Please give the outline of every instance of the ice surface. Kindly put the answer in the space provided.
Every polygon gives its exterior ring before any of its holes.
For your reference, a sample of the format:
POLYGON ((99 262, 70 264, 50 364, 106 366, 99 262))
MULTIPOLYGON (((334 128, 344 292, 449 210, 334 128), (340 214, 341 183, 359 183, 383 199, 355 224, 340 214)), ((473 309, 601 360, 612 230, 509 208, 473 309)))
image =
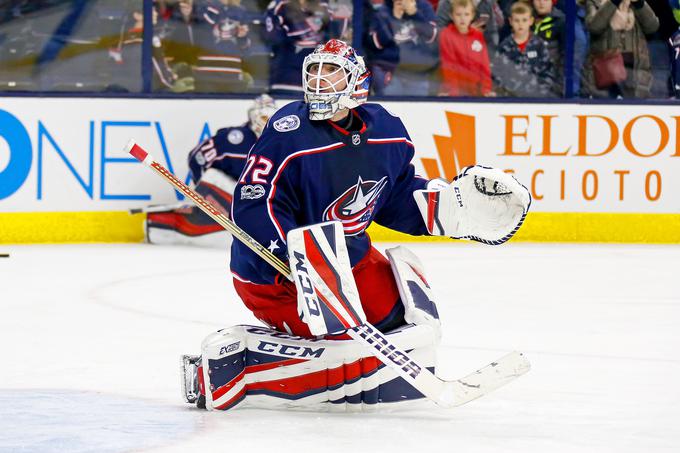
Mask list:
POLYGON ((238 300, 230 283, 226 251, 196 248, 135 245, 74 245, 0 246, 12 255, 0 261, 0 452, 232 451, 369 451, 411 452, 415 451, 532 453, 593 452, 679 452, 680 443, 680 246, 513 244, 495 247, 472 244, 409 244, 423 262, 436 295, 444 329, 438 374, 457 378, 514 349, 525 352, 532 364, 532 371, 502 389, 458 409, 447 411, 428 405, 406 411, 350 414, 248 410, 212 414, 197 410, 181 402, 178 369, 180 353, 198 353, 200 342, 211 331, 235 324, 257 322, 238 300))

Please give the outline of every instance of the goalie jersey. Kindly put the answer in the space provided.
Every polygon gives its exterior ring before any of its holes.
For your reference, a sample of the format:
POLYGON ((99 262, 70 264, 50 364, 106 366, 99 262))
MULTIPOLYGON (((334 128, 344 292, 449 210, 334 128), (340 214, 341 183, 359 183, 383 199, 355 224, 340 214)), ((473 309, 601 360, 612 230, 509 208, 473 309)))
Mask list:
MULTIPOLYGON (((368 253, 370 240, 365 230, 374 221, 383 226, 412 235, 426 235, 427 230, 412 194, 414 190, 424 189, 429 181, 416 175, 411 161, 414 155, 413 144, 401 120, 376 104, 364 104, 352 110, 352 123, 361 127, 347 130, 330 121, 309 121, 307 104, 299 100, 283 107, 271 118, 262 135, 251 150, 239 182, 235 189, 231 215, 236 224, 287 263, 286 236, 288 231, 297 227, 332 220, 342 222, 352 267, 368 253)), ((282 277, 276 270, 239 241, 233 241, 231 253, 231 271, 238 280, 259 284, 272 284, 282 277)))
POLYGON ((212 137, 205 140, 198 145, 189 153, 188 162, 192 179, 195 183, 199 182, 204 172, 210 168, 218 169, 235 180, 238 179, 245 163, 248 151, 256 141, 257 137, 250 127, 250 122, 242 126, 222 128, 212 137))

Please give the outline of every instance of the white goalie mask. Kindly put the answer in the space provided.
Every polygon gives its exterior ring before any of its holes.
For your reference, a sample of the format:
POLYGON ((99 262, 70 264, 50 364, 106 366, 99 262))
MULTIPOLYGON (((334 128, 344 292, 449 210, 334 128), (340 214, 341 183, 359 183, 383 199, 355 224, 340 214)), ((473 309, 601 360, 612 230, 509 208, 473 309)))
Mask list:
POLYGON ((254 99, 252 106, 248 110, 248 115, 250 127, 257 137, 259 138, 269 119, 278 109, 273 98, 266 94, 263 94, 254 99))
POLYGON ((332 118, 338 111, 354 108, 367 101, 370 79, 370 73, 366 68, 363 58, 356 54, 353 48, 344 42, 336 39, 331 39, 326 43, 319 46, 303 60, 302 75, 305 101, 309 107, 309 119, 314 120, 322 120, 332 118))

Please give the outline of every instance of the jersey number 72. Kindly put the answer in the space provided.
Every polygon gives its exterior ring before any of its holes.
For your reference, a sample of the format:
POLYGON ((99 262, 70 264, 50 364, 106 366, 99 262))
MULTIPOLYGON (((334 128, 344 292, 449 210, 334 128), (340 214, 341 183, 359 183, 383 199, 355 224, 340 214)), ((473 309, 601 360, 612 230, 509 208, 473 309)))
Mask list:
POLYGON ((273 163, 268 159, 262 156, 251 155, 249 156, 241 176, 239 183, 244 184, 249 182, 247 180, 250 173, 251 183, 267 183, 266 177, 269 175, 273 167, 273 163))

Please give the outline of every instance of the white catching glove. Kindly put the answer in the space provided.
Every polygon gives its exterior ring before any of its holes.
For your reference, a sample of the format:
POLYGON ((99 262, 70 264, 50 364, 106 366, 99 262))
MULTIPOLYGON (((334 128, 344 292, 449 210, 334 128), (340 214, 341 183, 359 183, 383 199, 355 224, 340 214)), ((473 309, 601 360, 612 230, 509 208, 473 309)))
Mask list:
POLYGON ((468 239, 492 245, 502 244, 511 238, 521 225, 531 204, 531 197, 529 191, 511 175, 497 169, 477 165, 468 167, 450 183, 440 180, 431 181, 427 189, 414 191, 414 196, 430 235, 447 236, 457 239, 468 239))

